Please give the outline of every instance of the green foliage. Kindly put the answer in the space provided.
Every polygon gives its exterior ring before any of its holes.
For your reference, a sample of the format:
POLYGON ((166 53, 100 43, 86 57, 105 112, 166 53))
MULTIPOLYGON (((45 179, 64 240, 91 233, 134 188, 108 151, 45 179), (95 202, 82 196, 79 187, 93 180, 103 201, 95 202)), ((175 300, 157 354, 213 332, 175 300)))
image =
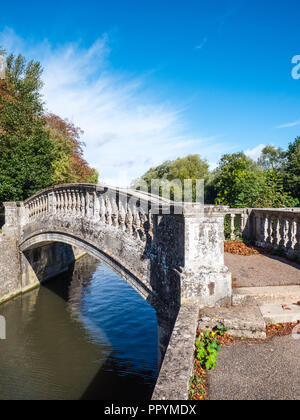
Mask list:
POLYGON ((217 362, 218 352, 220 351, 221 347, 218 341, 218 337, 222 336, 226 333, 227 329, 222 325, 218 325, 216 332, 205 331, 201 331, 196 341, 196 356, 200 363, 204 367, 208 370, 213 370, 217 366, 217 362))
MULTIPOLYGON (((58 117, 52 116, 60 121, 61 125, 54 128, 49 125, 49 116, 45 116, 44 106, 41 97, 42 82, 41 78, 42 70, 40 63, 32 61, 27 62, 23 56, 10 54, 6 60, 7 67, 6 78, 0 81, 0 203, 6 201, 22 201, 37 192, 57 182, 97 182, 98 178, 97 172, 89 167, 83 158, 81 144, 79 140, 80 130, 58 117)), ((6 54, 4 50, 0 48, 0 55, 6 54)))
POLYGON ((288 149, 286 153, 286 161, 284 169, 285 173, 284 179, 285 189, 291 192, 292 195, 300 201, 300 137, 297 137, 293 143, 290 143, 288 149))
POLYGON ((258 160, 258 165, 260 165, 263 169, 280 170, 283 166, 285 158, 285 152, 280 148, 276 148, 271 145, 267 145, 262 151, 261 155, 258 160))
POLYGON ((224 155, 217 170, 215 181, 216 195, 217 193, 216 202, 222 204, 237 208, 247 207, 251 208, 288 207, 293 207, 298 204, 298 200, 294 199, 289 192, 284 191, 283 181, 281 172, 276 169, 264 169, 252 160, 242 153, 238 153, 230 155, 224 155))
MULTIPOLYGON (((188 193, 192 201, 196 201, 196 181, 207 178, 209 173, 209 167, 207 162, 201 159, 199 155, 189 155, 189 156, 172 161, 167 161, 160 165, 154 168, 152 168, 143 175, 141 179, 147 183, 149 193, 151 189, 151 182, 153 186, 153 180, 161 180, 160 187, 157 191, 158 194, 176 201, 182 201, 184 198, 183 185, 184 187, 184 180, 192 180, 192 191, 188 193), (163 181, 173 182, 171 188, 171 192, 163 187, 164 183, 163 181), (173 181, 176 180, 180 181, 177 183, 173 181)), ((132 186, 137 189, 141 180, 135 180, 132 186)))
POLYGON ((42 115, 43 109, 39 90, 42 85, 41 78, 41 68, 39 63, 31 62, 27 63, 23 57, 10 55, 7 59, 7 78, 0 81, 0 202, 11 200, 23 200, 30 195, 51 184, 51 162, 53 158, 53 146, 48 132, 45 127, 45 121, 42 115))

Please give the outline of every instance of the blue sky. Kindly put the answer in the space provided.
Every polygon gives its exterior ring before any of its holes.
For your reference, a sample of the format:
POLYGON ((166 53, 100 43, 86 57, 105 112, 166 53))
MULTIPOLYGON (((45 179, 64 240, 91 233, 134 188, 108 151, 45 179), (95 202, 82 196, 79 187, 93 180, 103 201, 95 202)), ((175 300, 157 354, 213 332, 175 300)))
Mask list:
POLYGON ((296 0, 233 0, 187 1, 170 0, 150 1, 122 0, 73 2, 64 0, 48 2, 32 1, 1 4, 0 27, 0 43, 9 49, 41 61, 45 69, 44 78, 45 82, 44 95, 49 110, 71 119, 85 130, 86 159, 99 170, 101 178, 110 184, 127 185, 131 179, 142 174, 149 168, 166 160, 197 152, 209 161, 213 169, 222 154, 243 150, 255 158, 264 144, 286 147, 300 132, 300 81, 292 78, 292 57, 300 54, 300 33, 299 29, 300 3, 296 0))

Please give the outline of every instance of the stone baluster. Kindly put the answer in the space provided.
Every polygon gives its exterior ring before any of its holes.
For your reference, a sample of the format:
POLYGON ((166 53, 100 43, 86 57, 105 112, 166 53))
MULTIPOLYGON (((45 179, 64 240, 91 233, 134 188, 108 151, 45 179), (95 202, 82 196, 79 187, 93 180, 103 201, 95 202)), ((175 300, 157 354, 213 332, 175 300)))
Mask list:
POLYGON ((297 256, 300 257, 300 220, 299 215, 295 221, 296 223, 296 224, 295 243, 294 250, 297 256))
POLYGON ((33 203, 33 215, 32 216, 33 220, 35 220, 36 210, 36 201, 34 198, 33 203))
POLYGON ((76 192, 73 188, 71 191, 71 200, 72 204, 71 209, 73 210, 71 210, 73 217, 76 217, 77 211, 76 207, 77 203, 77 199, 76 192))
POLYGON ((281 246, 284 250, 285 249, 288 241, 288 231, 289 227, 288 226, 288 222, 285 216, 283 216, 283 218, 281 220, 281 227, 280 234, 281 238, 280 243, 280 248, 281 246))
POLYGON ((122 202, 120 200, 119 205, 119 225, 122 232, 126 231, 126 214, 125 209, 122 202))
POLYGON ((126 220, 125 218, 126 228, 126 233, 130 234, 131 236, 133 233, 133 217, 132 212, 129 206, 126 213, 126 220))
POLYGON ((65 215, 66 211, 66 193, 64 189, 62 192, 61 190, 61 197, 62 201, 61 202, 62 206, 61 210, 62 218, 65 215))
POLYGON ((143 210, 142 209, 139 213, 140 219, 140 237, 142 241, 146 241, 146 226, 145 226, 147 221, 147 217, 143 210))
POLYGON ((77 217, 79 217, 80 218, 82 213, 81 208, 81 192, 77 190, 76 193, 76 198, 77 196, 76 203, 76 213, 77 217))
POLYGON ((267 235, 266 242, 269 248, 270 246, 271 248, 273 241, 273 220, 272 216, 266 216, 267 231, 267 235))
POLYGON ((104 198, 102 194, 101 193, 99 198, 100 206, 100 221, 103 223, 107 222, 106 221, 106 207, 104 198))
POLYGON ((91 197, 89 191, 86 191, 85 196, 85 214, 87 218, 88 218, 92 217, 91 210, 91 197))
POLYGON ((134 206, 133 209, 133 233, 134 237, 138 239, 140 238, 140 233, 139 235, 141 223, 140 221, 140 218, 138 210, 136 206, 134 206))
POLYGON ((247 224, 248 218, 247 214, 243 213, 241 215, 241 233, 242 237, 246 236, 246 237, 248 236, 248 232, 246 232, 247 228, 247 224))
POLYGON ((81 215, 84 219, 86 210, 85 206, 86 208, 85 199, 85 195, 83 191, 81 191, 81 215))
POLYGON ((100 218, 100 202, 99 200, 100 198, 96 191, 94 193, 94 218, 95 222, 99 222, 100 218))
POLYGON ((292 246, 291 246, 293 251, 295 251, 295 249, 297 242, 297 219, 295 218, 293 218, 292 225, 293 225, 292 232, 292 246))
POLYGON ((230 216, 230 236, 231 240, 235 240, 236 239, 235 232, 235 216, 236 218, 235 214, 231 213, 230 216))
POLYGON ((119 222, 118 220, 119 216, 119 212, 117 204, 116 199, 115 197, 111 197, 110 202, 111 200, 112 216, 112 225, 115 227, 117 227, 119 222))
POLYGON ((280 245, 281 236, 280 233, 280 218, 277 216, 276 216, 274 224, 274 231, 273 246, 276 250, 280 245))
POLYGON ((268 235, 269 223, 268 216, 265 214, 263 214, 262 217, 262 246, 266 246, 268 242, 268 235))
POLYGON ((288 222, 287 241, 286 246, 288 253, 293 252, 294 245, 295 239, 294 241, 295 236, 294 231, 294 219, 289 218, 288 221, 288 222))
POLYGON ((62 196, 61 191, 58 191, 57 195, 58 199, 58 214, 61 215, 62 211, 62 196))
POLYGON ((148 234, 151 238, 153 241, 153 219, 151 210, 149 210, 148 217, 148 234))
POLYGON ((72 214, 72 196, 71 191, 69 188, 67 191, 67 215, 72 214))
POLYGON ((107 197, 105 201, 106 215, 106 222, 108 225, 112 225, 112 208, 109 198, 107 197))

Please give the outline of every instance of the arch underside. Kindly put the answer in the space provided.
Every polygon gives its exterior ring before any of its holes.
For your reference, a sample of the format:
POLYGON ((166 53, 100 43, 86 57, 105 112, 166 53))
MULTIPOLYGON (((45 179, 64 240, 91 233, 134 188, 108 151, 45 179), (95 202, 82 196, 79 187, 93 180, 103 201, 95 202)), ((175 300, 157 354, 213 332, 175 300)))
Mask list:
POLYGON ((100 249, 94 245, 81 238, 79 238, 65 232, 43 232, 34 234, 22 241, 20 245, 20 250, 24 252, 56 242, 63 243, 79 248, 101 262, 105 263, 107 265, 136 290, 139 295, 149 303, 156 311, 158 313, 164 312, 164 305, 150 287, 138 278, 118 261, 108 252, 100 249))

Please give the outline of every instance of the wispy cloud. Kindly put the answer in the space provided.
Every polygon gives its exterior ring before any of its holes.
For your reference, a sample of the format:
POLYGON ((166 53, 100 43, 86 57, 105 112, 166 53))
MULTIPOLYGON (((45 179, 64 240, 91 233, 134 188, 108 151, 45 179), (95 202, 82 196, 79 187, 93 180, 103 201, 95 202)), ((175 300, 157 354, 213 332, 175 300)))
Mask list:
POLYGON ((221 33, 226 22, 236 11, 238 9, 236 8, 237 7, 229 9, 224 15, 223 14, 219 20, 218 28, 217 31, 219 34, 221 33))
POLYGON ((202 49, 206 44, 208 40, 208 38, 206 37, 204 37, 201 43, 194 48, 197 49, 202 49))
POLYGON ((256 161, 260 156, 262 151, 266 146, 267 145, 261 144, 252 149, 249 149, 245 151, 245 155, 256 161))
POLYGON ((48 109, 64 118, 68 118, 84 130, 84 141, 87 145, 85 156, 89 163, 99 171, 101 181, 114 185, 127 186, 133 178, 140 176, 151 166, 157 165, 168 159, 172 159, 192 153, 200 152, 203 157, 207 157, 211 162, 215 162, 226 147, 209 138, 205 138, 197 133, 190 133, 186 126, 181 106, 164 101, 152 99, 161 96, 159 91, 156 96, 155 88, 149 89, 150 82, 147 75, 131 76, 126 73, 113 69, 109 59, 110 50, 108 37, 104 35, 88 48, 84 48, 78 43, 64 45, 54 48, 47 40, 38 44, 22 40, 12 30, 6 29, 0 36, 0 43, 10 50, 24 53, 27 57, 40 60, 45 70, 43 77, 45 84, 43 92, 48 109))
POLYGON ((298 126, 300 125, 300 120, 298 120, 296 121, 280 125, 274 128, 280 129, 285 128, 289 128, 293 127, 298 126))

